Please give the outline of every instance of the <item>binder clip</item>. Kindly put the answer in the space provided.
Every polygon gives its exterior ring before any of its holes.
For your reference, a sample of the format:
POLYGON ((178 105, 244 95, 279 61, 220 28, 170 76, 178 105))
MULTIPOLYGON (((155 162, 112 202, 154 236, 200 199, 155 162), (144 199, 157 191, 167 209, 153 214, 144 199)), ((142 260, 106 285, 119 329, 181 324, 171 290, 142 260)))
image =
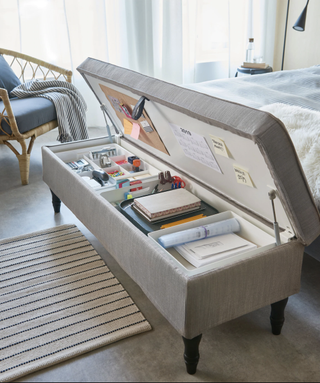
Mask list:
POLYGON ((164 184, 168 183, 172 183, 173 182, 173 178, 170 173, 170 171, 166 171, 165 174, 162 172, 160 172, 158 176, 159 178, 160 184, 164 185, 164 184))
POLYGON ((134 120, 138 120, 142 115, 144 108, 145 103, 146 99, 148 101, 150 100, 144 96, 142 96, 134 107, 132 112, 131 117, 134 120))

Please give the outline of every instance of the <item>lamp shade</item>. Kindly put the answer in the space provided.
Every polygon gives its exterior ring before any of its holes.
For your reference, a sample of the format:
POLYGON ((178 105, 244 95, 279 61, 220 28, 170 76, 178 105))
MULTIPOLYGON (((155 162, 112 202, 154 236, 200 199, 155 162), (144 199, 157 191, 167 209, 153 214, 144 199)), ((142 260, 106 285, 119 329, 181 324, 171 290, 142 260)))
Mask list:
POLYGON ((294 29, 297 31, 304 31, 305 29, 305 24, 307 12, 307 8, 308 6, 309 0, 308 0, 306 5, 296 22, 293 26, 293 30, 294 29))

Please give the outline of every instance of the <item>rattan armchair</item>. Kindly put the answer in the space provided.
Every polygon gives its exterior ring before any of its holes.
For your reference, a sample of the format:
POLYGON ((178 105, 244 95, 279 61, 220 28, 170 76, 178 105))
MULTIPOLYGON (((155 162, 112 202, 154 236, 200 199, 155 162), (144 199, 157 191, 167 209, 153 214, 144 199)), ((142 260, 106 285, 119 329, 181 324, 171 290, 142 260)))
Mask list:
MULTIPOLYGON (((39 136, 57 127, 58 125, 57 120, 53 120, 21 134, 12 109, 10 98, 6 89, 0 88, 0 99, 3 103, 3 110, 0 110, 0 143, 5 145, 10 148, 17 157, 19 162, 21 181, 23 185, 28 184, 29 178, 30 156, 35 139, 39 136), (6 132, 1 126, 3 120, 10 126, 11 132, 6 132), (17 141, 21 147, 21 153, 14 147, 10 141, 17 141)), ((43 80, 49 79, 64 80, 71 83, 72 71, 67 70, 27 55, 10 50, 0 48, 0 53, 7 61, 21 82, 35 78, 43 80)))

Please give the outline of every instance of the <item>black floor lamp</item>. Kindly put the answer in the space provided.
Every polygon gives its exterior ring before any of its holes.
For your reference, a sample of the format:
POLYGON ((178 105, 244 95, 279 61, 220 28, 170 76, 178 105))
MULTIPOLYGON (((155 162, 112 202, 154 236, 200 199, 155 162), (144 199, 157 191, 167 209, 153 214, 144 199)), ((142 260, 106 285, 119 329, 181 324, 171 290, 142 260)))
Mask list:
MULTIPOLYGON (((297 31, 303 32, 305 30, 305 26, 307 11, 309 0, 307 0, 307 2, 302 12, 297 20, 293 26, 293 29, 297 31)), ((289 12, 290 0, 288 0, 287 5, 286 19, 285 28, 284 40, 282 58, 281 70, 283 70, 285 53, 286 40, 287 28, 288 16, 289 12)))

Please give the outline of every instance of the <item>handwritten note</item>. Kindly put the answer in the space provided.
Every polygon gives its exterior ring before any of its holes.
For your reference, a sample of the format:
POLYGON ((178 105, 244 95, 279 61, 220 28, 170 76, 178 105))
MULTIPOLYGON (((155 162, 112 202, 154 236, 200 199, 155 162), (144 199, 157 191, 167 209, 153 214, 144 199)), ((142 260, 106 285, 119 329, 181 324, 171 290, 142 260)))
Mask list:
POLYGON ((133 123, 131 135, 131 137, 137 140, 138 140, 140 132, 140 128, 139 124, 135 123, 133 123))
POLYGON ((174 124, 169 124, 177 140, 184 152, 186 156, 195 160, 211 168, 220 173, 222 173, 219 165, 211 151, 204 137, 196 133, 190 131, 179 126, 174 124))
POLYGON ((245 170, 238 166, 234 164, 233 166, 236 177, 238 183, 251 187, 255 187, 254 186, 249 173, 245 170))
POLYGON ((210 135, 210 137, 212 141, 214 149, 216 154, 221 155, 225 157, 229 157, 228 150, 224 141, 216 136, 210 135))
POLYGON ((131 134, 133 126, 131 122, 125 119, 123 119, 124 130, 124 134, 132 135, 131 134))

